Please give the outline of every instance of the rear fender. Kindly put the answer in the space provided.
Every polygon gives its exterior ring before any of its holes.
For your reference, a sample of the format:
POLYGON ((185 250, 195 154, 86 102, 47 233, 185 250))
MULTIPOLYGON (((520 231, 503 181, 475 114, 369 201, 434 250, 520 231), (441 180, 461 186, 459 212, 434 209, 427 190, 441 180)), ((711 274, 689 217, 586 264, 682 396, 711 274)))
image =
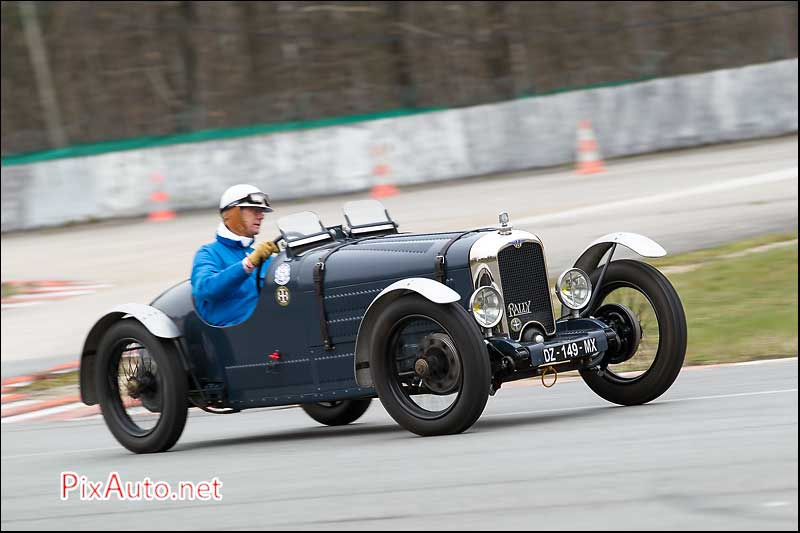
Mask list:
POLYGON ((384 308, 403 295, 411 293, 416 293, 437 304, 444 304, 457 302, 462 299, 457 292, 443 284, 429 278, 408 278, 391 284, 378 294, 368 307, 362 320, 358 330, 355 347, 355 374, 357 383, 361 387, 369 388, 373 386, 369 364, 368 338, 373 328, 374 323, 384 308))
POLYGON ((97 321, 90 331, 85 342, 81 355, 79 378, 81 399, 86 405, 93 405, 97 403, 94 373, 97 349, 104 334, 117 321, 125 319, 134 319, 139 321, 156 337, 168 339, 174 339, 181 336, 181 332, 175 323, 163 312, 148 305, 131 303, 121 305, 114 308, 97 321))

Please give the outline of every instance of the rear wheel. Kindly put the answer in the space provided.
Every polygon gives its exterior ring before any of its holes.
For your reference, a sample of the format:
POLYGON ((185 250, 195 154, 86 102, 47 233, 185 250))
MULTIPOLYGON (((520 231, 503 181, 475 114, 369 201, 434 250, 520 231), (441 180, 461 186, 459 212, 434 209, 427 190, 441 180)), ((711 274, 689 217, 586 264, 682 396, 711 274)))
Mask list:
POLYGON ((139 322, 129 319, 114 324, 103 337, 99 345, 95 373, 99 403, 106 423, 114 437, 126 448, 136 453, 149 453, 165 451, 175 444, 183 431, 187 417, 187 378, 174 348, 152 334, 139 322))
MULTIPOLYGON (((653 267, 643 262, 631 260, 620 260, 610 262, 602 287, 597 288, 598 293, 591 314, 613 327, 620 337, 620 342, 607 352, 598 369, 582 370, 581 376, 590 388, 605 400, 622 405, 636 405, 651 401, 663 394, 675 380, 684 362, 687 339, 686 320, 680 298, 666 277, 653 267)), ((601 269, 597 268, 591 276, 593 284, 598 281, 601 269)))
POLYGON ((371 398, 366 399, 346 400, 327 402, 319 402, 311 404, 302 404, 301 407, 309 416, 318 422, 330 426, 336 426, 349 424, 355 421, 363 415, 370 405, 371 398))
POLYGON ((370 366, 374 385, 381 401, 388 413, 402 426, 410 431, 423 436, 460 433, 472 426, 482 413, 488 397, 490 381, 490 367, 485 345, 476 324, 459 304, 436 304, 417 294, 410 294, 400 298, 384 309, 376 321, 371 336, 370 366))

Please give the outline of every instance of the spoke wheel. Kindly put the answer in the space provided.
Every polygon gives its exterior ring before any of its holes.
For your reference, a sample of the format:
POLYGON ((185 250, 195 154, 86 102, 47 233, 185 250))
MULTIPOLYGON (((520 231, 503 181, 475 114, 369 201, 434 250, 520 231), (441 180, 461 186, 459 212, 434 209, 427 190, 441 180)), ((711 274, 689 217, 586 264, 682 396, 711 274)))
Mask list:
POLYGON ((602 304, 598 309, 595 316, 614 328, 619 337, 621 346, 617 347, 617 352, 604 359, 602 365, 603 369, 616 379, 622 381, 631 381, 639 379, 652 368, 659 350, 660 342, 660 327, 657 314, 648 297, 640 289, 626 282, 618 282, 603 288, 604 293, 598 299, 598 303, 602 304))
POLYGON ((163 408, 163 377, 158 371, 158 365, 146 348, 135 339, 130 337, 119 339, 112 349, 112 355, 108 367, 108 386, 116 416, 131 434, 142 437, 151 433, 156 426, 163 408))
MULTIPOLYGON (((592 315, 602 320, 616 330, 622 344, 611 348, 601 362, 599 368, 580 371, 581 375, 590 388, 606 400, 623 405, 635 405, 651 401, 665 392, 675 380, 684 362, 687 339, 686 321, 681 301, 671 284, 657 269, 643 262, 631 260, 618 260, 609 265, 603 285, 599 288, 592 315)), ((599 268, 591 275, 593 284, 598 281, 601 269, 599 268)))
POLYGON ((481 414, 487 400, 490 380, 489 361, 480 332, 469 315, 457 304, 438 305, 414 293, 400 298, 382 311, 371 334, 371 352, 370 365, 375 386, 382 403, 391 416, 406 429, 421 435, 432 435, 458 433, 470 427, 481 414))
POLYGON ((179 438, 185 425, 188 410, 187 397, 187 378, 179 362, 176 350, 162 340, 154 336, 141 324, 134 320, 123 320, 113 325, 105 334, 99 346, 97 363, 95 368, 99 402, 104 419, 111 432, 123 446, 137 453, 159 452, 169 449, 179 438))
POLYGON ((438 322, 422 315, 408 315, 395 322, 391 329, 388 352, 394 356, 393 367, 389 372, 388 381, 392 393, 395 399, 416 416, 423 419, 434 420, 445 416, 459 399, 462 382, 461 364, 459 356, 452 339, 438 322))

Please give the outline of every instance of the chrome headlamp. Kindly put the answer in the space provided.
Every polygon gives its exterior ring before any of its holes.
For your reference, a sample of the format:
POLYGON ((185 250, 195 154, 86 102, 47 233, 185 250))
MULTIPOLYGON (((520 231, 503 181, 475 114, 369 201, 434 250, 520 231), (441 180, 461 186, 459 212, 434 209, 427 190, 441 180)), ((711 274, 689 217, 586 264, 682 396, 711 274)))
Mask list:
POLYGON ((583 308, 589 303, 592 293, 592 286, 588 274, 577 268, 572 268, 562 273, 559 277, 556 283, 555 290, 558 297, 562 304, 572 310, 578 310, 583 308))
POLYGON ((475 319, 480 326, 485 328, 489 328, 493 327, 499 323, 503 314, 503 306, 502 297, 498 289, 494 285, 479 287, 472 295, 470 299, 469 305, 475 319))

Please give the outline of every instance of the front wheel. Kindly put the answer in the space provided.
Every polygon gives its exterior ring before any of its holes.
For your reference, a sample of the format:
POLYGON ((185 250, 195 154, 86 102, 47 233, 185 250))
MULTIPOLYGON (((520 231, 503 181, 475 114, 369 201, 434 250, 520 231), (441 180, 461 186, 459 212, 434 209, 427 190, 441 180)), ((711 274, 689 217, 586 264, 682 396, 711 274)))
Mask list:
POLYGON ((325 425, 332 426, 346 425, 355 421, 363 415, 370 405, 371 398, 366 399, 346 400, 327 402, 318 402, 311 404, 302 404, 301 407, 309 416, 318 422, 325 425))
MULTIPOLYGON (((639 405, 653 400, 665 392, 676 379, 684 361, 687 341, 687 327, 684 311, 679 296, 666 277, 651 265, 636 260, 619 260, 610 262, 602 287, 595 288, 598 292, 591 314, 614 328, 620 338, 615 351, 609 351, 600 363, 599 368, 582 370, 580 375, 592 390, 607 401, 621 405, 639 405)), ((593 286, 598 280, 602 269, 598 268, 591 275, 593 286)))
POLYGON ((370 365, 374 386, 383 405, 392 418, 409 431, 424 436, 460 433, 472 426, 482 413, 488 398, 490 379, 490 370, 488 354, 478 327, 464 309, 456 303, 440 305, 416 294, 410 294, 400 298, 382 310, 370 334, 370 365))
POLYGON ((112 434, 125 448, 136 453, 149 453, 165 451, 173 446, 180 436, 185 426, 188 412, 187 392, 188 386, 186 374, 179 360, 177 351, 167 343, 151 334, 140 322, 130 319, 115 323, 102 338, 98 350, 95 374, 99 402, 104 419, 112 434))

